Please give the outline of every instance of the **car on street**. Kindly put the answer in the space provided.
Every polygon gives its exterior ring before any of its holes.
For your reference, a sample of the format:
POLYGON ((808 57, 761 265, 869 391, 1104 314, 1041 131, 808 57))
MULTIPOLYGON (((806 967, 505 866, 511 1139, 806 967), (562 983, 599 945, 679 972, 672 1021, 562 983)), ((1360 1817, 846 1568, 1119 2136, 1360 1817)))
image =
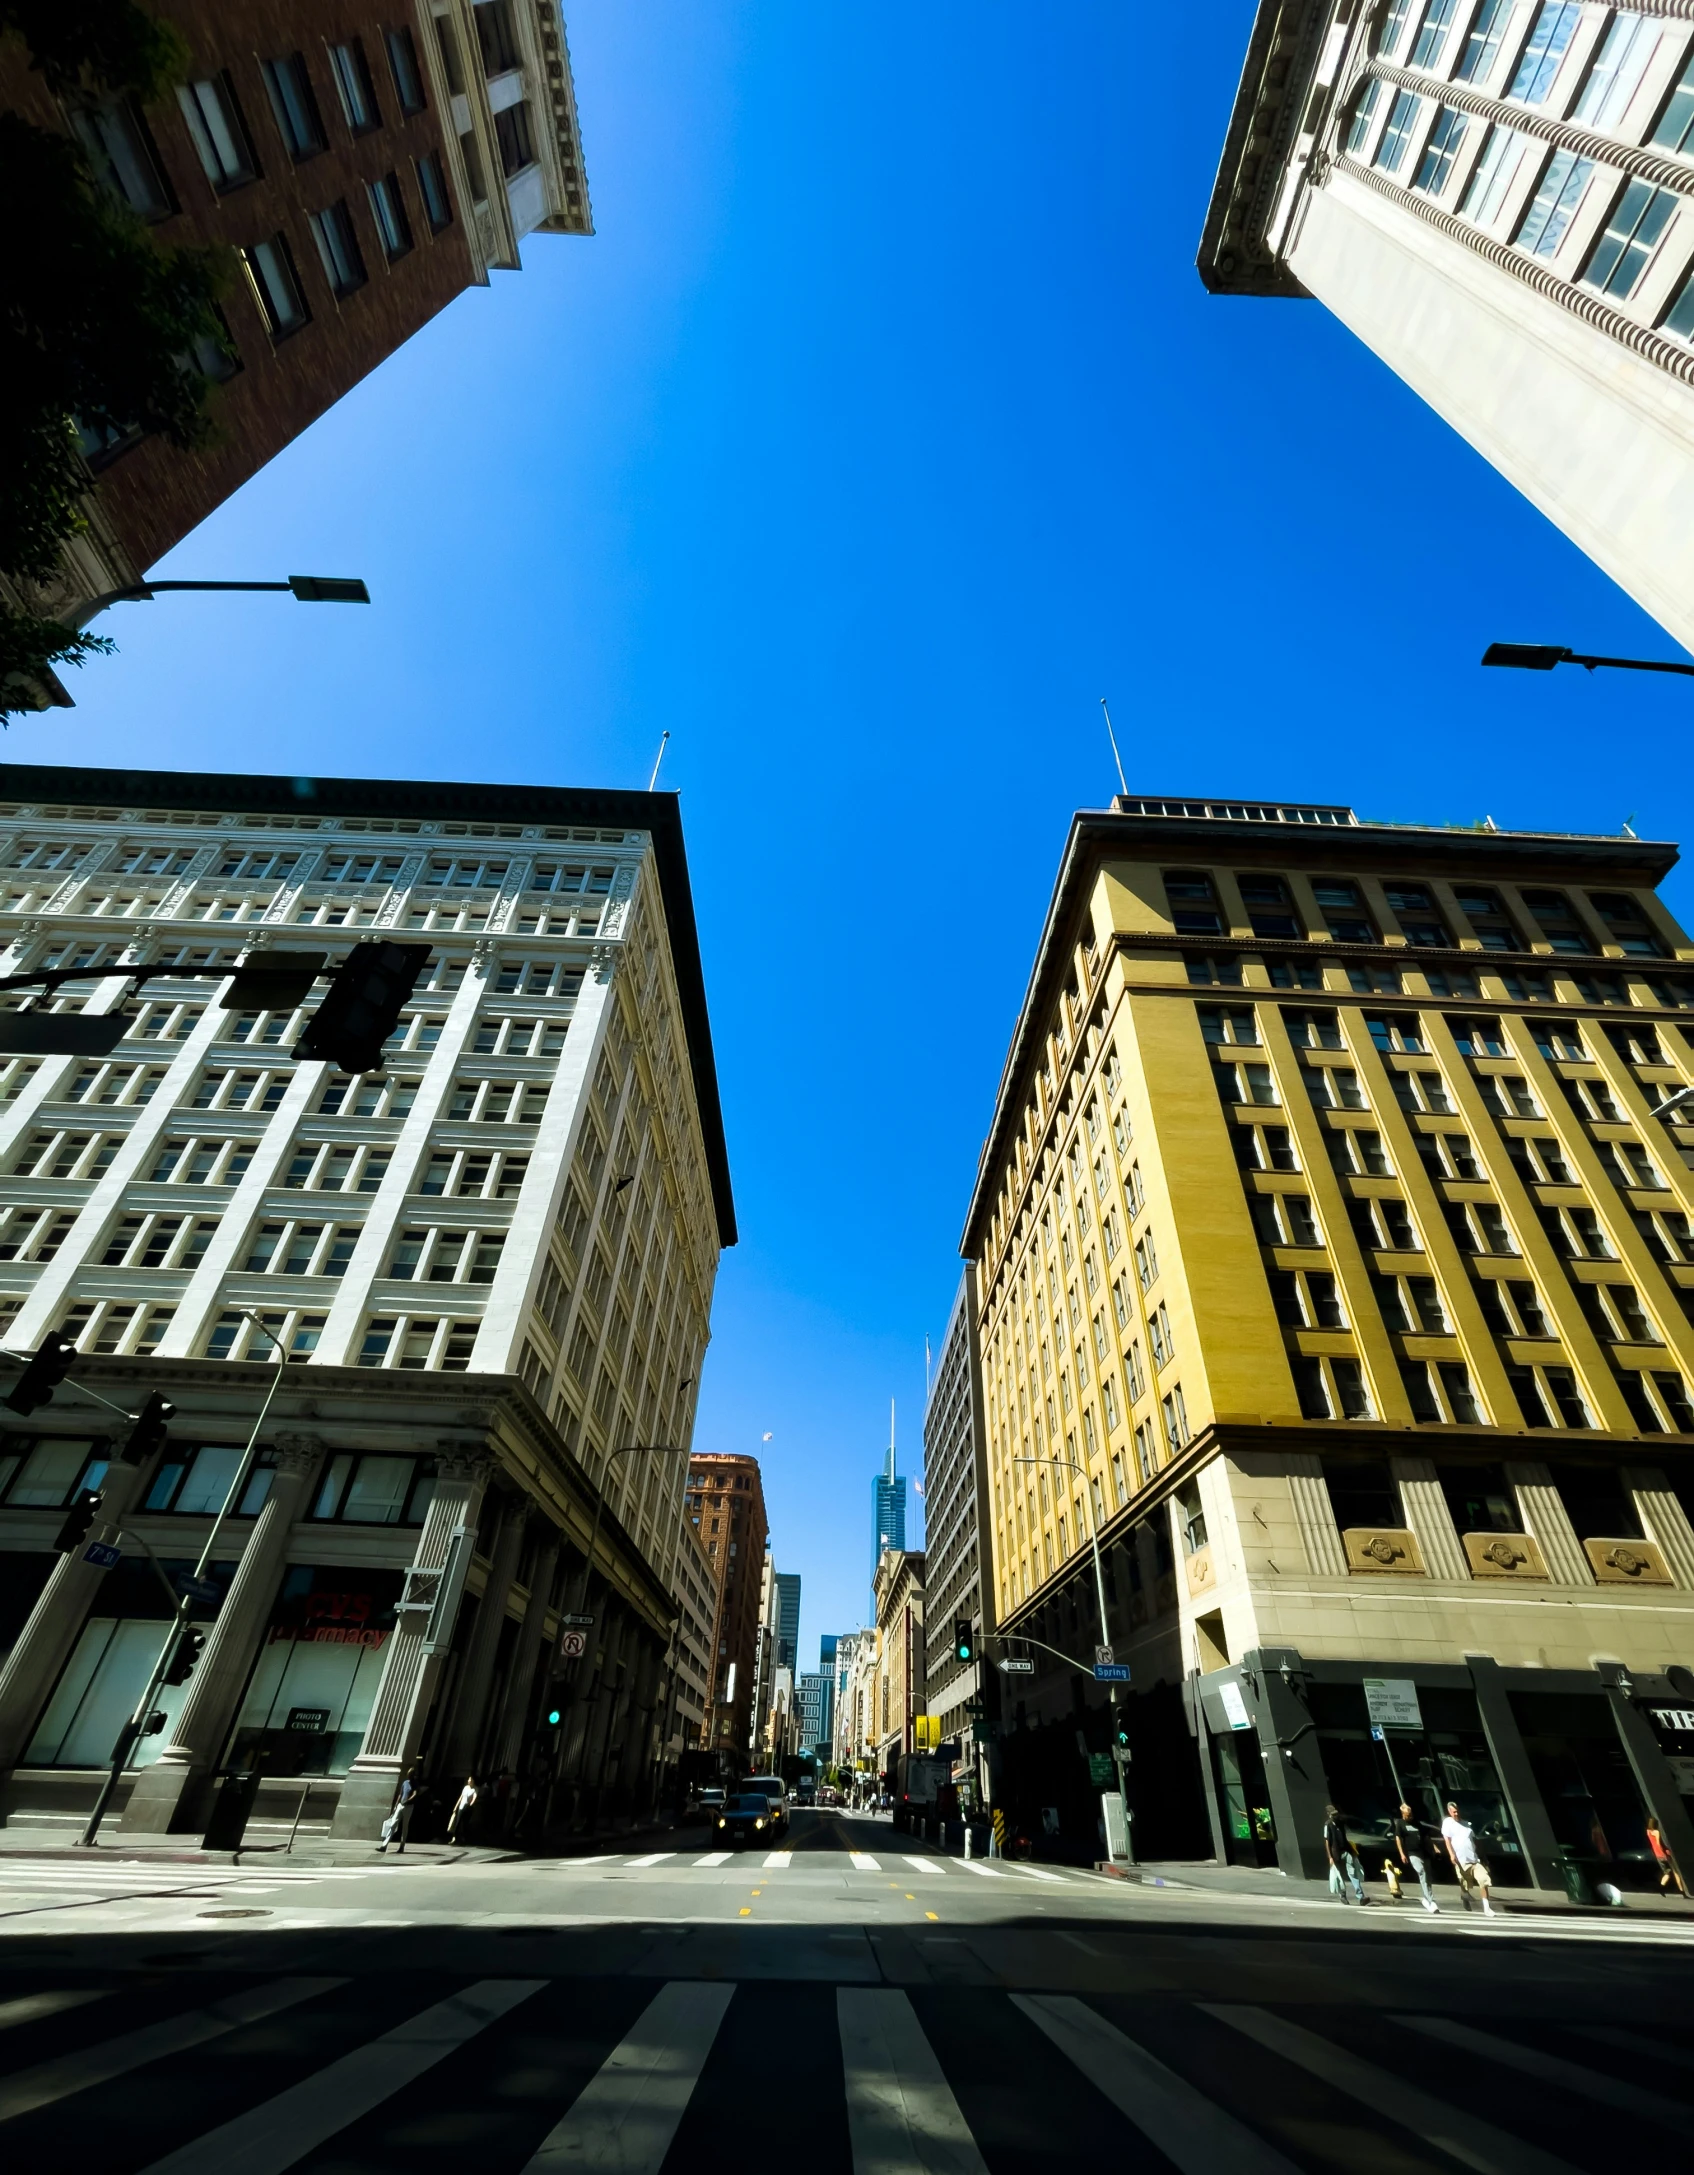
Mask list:
POLYGON ((783 1833, 789 1825, 789 1813, 786 1787, 780 1777, 772 1775, 755 1775, 744 1778, 737 1787, 740 1793, 763 1793, 768 1800, 774 1825, 773 1832, 783 1833))
POLYGON ((834 1786, 825 1784, 818 1788, 816 1801, 819 1806, 839 1808, 843 1803, 842 1793, 834 1786))
POLYGON ((773 1838, 778 1831, 775 1825, 771 1801, 763 1791, 748 1790, 729 1798, 713 1819, 713 1833, 716 1840, 731 1847, 742 1847, 773 1838))

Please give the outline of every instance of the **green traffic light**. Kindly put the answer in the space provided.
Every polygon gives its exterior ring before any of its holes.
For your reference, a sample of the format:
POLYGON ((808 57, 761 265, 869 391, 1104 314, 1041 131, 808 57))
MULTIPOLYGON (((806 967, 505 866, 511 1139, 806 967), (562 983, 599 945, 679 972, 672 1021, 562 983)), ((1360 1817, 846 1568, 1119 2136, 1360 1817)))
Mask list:
POLYGON ((549 1712, 547 1719, 550 1726, 557 1726, 561 1720, 561 1713, 559 1709, 554 1709, 549 1712))

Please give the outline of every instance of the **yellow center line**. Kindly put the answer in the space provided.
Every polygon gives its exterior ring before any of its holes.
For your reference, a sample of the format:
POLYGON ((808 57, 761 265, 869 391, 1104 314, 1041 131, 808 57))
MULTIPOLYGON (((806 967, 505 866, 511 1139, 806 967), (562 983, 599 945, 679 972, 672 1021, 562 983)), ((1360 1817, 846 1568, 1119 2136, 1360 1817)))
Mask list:
POLYGON ((927 1919, 938 1922, 938 1914, 933 1911, 926 1911, 925 1915, 927 1919))
POLYGON ((910 1892, 906 1892, 905 1897, 906 1900, 915 1900, 915 1896, 910 1892))
POLYGON ((749 1906, 742 1906, 739 1911, 739 1915, 751 1915, 749 1906))

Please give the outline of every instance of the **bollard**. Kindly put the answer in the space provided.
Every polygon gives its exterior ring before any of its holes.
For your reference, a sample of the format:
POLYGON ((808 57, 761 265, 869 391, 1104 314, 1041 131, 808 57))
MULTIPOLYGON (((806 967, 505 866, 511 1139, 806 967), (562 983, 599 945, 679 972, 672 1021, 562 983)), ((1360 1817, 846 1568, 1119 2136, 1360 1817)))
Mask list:
POLYGON ((972 1859, 973 1853, 972 1842, 973 1838, 971 1825, 967 1819, 964 1829, 963 1855, 966 1860, 972 1859))

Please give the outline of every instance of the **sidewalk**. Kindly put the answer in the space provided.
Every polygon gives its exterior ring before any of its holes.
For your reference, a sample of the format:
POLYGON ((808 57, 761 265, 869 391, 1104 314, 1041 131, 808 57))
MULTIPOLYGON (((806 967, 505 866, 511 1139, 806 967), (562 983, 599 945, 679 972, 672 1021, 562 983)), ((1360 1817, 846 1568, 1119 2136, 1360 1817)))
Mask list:
MULTIPOLYGON (((1329 1903, 1326 1882, 1290 1878, 1274 1868, 1250 1868, 1203 1861, 1127 1865, 1100 1861, 1095 1870, 1135 1884, 1222 1894, 1259 1896, 1276 1902, 1329 1903)), ((1496 1888, 1491 1894, 1496 1913, 1502 1916, 1549 1916, 1613 1917, 1625 1913, 1683 1919, 1694 1918, 1694 1900, 1643 1893, 1628 1894, 1622 1906, 1572 1902, 1562 1891, 1496 1888)), ((1388 1910, 1418 1910, 1415 1883, 1408 1883, 1406 1899, 1396 1906, 1382 1882, 1367 1883, 1368 1906, 1388 1910)), ((1463 1915, 1457 1888, 1437 1888, 1441 1908, 1463 1915)))
POLYGON ((0 1860, 30 1858, 113 1864, 256 1865, 324 1870, 340 1868, 533 1862, 595 1854, 610 1849, 639 1850, 676 1831, 672 1822, 558 1839, 538 1847, 410 1842, 404 1852, 380 1852, 375 1841, 334 1839, 321 1827, 303 1826, 288 1850, 289 1823, 253 1819, 239 1851, 206 1850, 189 1835, 122 1832, 114 1819, 91 1850, 74 1841, 80 1823, 28 1825, 10 1823, 0 1828, 0 1860))

